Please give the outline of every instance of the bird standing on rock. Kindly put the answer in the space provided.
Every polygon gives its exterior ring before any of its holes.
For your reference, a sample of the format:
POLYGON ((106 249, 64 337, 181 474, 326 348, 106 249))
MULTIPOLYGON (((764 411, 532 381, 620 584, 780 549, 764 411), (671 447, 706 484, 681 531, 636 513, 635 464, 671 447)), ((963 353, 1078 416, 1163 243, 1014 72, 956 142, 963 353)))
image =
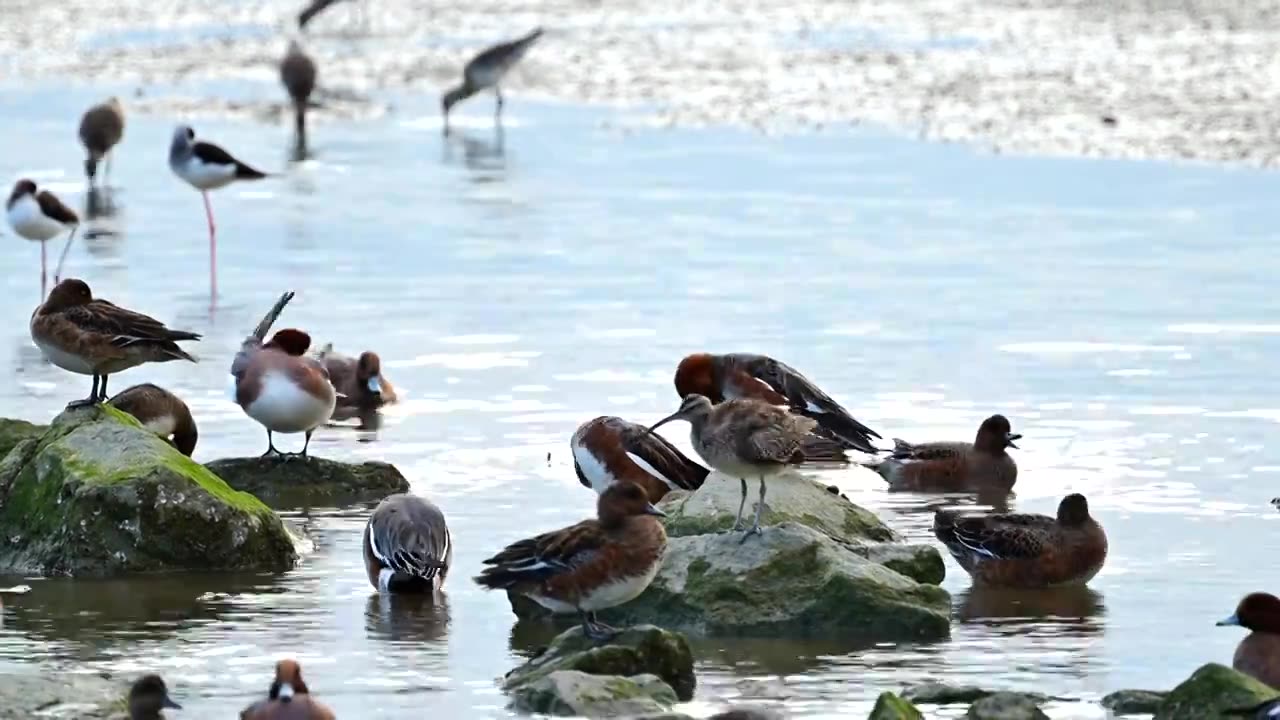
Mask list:
POLYGON ((537 28, 523 37, 488 48, 469 61, 464 68, 462 83, 445 93, 442 99, 444 133, 449 134, 449 114, 453 105, 483 90, 493 88, 496 97, 495 123, 500 123, 504 100, 499 84, 513 66, 522 59, 532 45, 541 37, 544 30, 537 28))
MULTIPOLYGON (((817 424, 814 420, 791 413, 787 409, 758 400, 741 398, 714 405, 704 395, 692 394, 686 397, 678 411, 649 427, 649 433, 672 420, 685 420, 691 424, 691 442, 695 450, 712 468, 732 477, 739 477, 741 485, 741 501, 732 531, 739 530, 747 496, 747 477, 759 477, 759 497, 753 525, 742 537, 743 542, 752 535, 762 535, 760 523, 766 492, 766 478, 779 474, 789 466, 801 465, 806 462, 808 448, 829 442, 811 433, 817 424)), ((828 451, 818 447, 815 452, 828 451)))

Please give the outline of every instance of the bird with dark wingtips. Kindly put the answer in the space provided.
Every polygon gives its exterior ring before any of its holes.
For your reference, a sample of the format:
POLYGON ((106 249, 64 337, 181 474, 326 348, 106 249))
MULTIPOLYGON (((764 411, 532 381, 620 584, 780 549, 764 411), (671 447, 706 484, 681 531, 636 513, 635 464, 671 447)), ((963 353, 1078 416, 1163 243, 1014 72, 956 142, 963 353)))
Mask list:
POLYGON ((1107 537, 1102 527, 1090 514, 1087 500, 1082 494, 1070 494, 1060 502, 1056 517, 1034 514, 996 513, 978 516, 962 516, 952 511, 940 510, 935 513, 933 532, 977 585, 1036 588, 1067 585, 1085 585, 1103 567, 1108 551, 1107 537))
POLYGON ((298 144, 303 147, 306 143, 306 112, 310 98, 316 87, 317 69, 314 60, 304 52, 299 42, 295 39, 290 41, 287 51, 280 65, 280 78, 289 95, 294 109, 295 129, 298 144))
POLYGON ((449 115, 453 105, 491 87, 495 94, 495 122, 500 123, 504 102, 500 84, 509 71, 521 60, 543 33, 542 28, 536 28, 523 37, 496 45, 481 52, 466 64, 463 71, 463 82, 445 93, 442 98, 443 123, 445 135, 449 133, 449 115))
POLYGON ((265 178, 267 174, 237 159, 218 145, 196 139, 195 131, 190 126, 178 126, 174 131, 169 152, 169 165, 174 174, 200 192, 203 199, 207 217, 210 247, 210 276, 212 293, 216 295, 216 225, 209 197, 209 191, 227 186, 237 181, 247 181, 265 178))
POLYGON ((131 720, 163 720, 163 709, 181 709, 181 706, 170 698, 165 681, 157 674, 148 674, 136 680, 131 686, 128 697, 129 716, 131 720))
POLYGON ((715 405, 705 396, 692 394, 685 398, 678 410, 650 427, 649 433, 672 420, 685 420, 691 424, 690 438, 695 451, 713 468, 731 477, 739 478, 741 485, 741 501, 732 531, 740 530, 747 494, 747 477, 759 478, 759 496, 753 524, 742 537, 743 542, 751 536, 763 534, 760 523, 766 492, 766 478, 778 475, 789 467, 803 465, 818 457, 843 458, 843 451, 832 442, 813 434, 817 421, 791 412, 786 408, 751 398, 738 398, 715 405))
POLYGON ((452 563, 453 550, 450 533, 444 516, 437 506, 424 498, 406 493, 399 493, 383 499, 369 516, 364 533, 363 551, 365 566, 370 583, 381 592, 436 592, 442 587, 452 563))
POLYGON ((41 298, 45 297, 47 285, 47 241, 64 233, 70 232, 55 269, 55 284, 59 280, 63 264, 74 238, 79 219, 77 213, 67 206, 51 192, 39 189, 35 182, 29 179, 21 179, 15 185, 6 203, 6 215, 11 228, 21 237, 28 240, 39 242, 41 246, 41 298))
POLYGON ((151 383, 144 383, 130 387, 110 398, 107 403, 133 416, 147 429, 163 438, 186 456, 192 456, 198 440, 198 428, 186 403, 169 391, 151 383))
POLYGON ((614 416, 601 416, 582 424, 573 435, 570 442, 577 476, 581 484, 600 493, 618 482, 632 482, 644 488, 651 502, 658 502, 671 490, 693 491, 701 487, 709 473, 708 469, 689 459, 659 434, 649 432, 646 427, 614 416))
POLYGON ((1023 436, 1013 432, 1009 420, 998 414, 985 419, 977 431, 974 442, 935 442, 914 444, 895 438, 895 447, 889 457, 862 463, 881 475, 893 490, 943 492, 1008 491, 1015 485, 1018 471, 1016 462, 1007 452, 1008 448, 1018 449, 1015 442, 1023 436))
POLYGON ((295 660, 287 659, 277 662, 274 680, 270 686, 267 699, 255 702, 240 713, 241 720, 334 720, 336 716, 331 709, 311 696, 309 688, 302 677, 300 666, 295 660))
POLYGON ((597 620, 596 612, 626 603, 638 596, 648 587, 659 569, 666 550, 667 538, 664 527, 658 518, 666 515, 650 503, 644 489, 632 483, 611 485, 597 500, 597 518, 516 542, 483 563, 488 566, 474 580, 485 589, 500 589, 526 596, 556 614, 579 614, 585 635, 594 640, 602 641, 613 637, 617 631, 597 620))
POLYGON ((1268 593, 1256 592, 1245 596, 1239 603, 1234 613, 1216 624, 1220 626, 1239 626, 1252 631, 1238 645, 1233 658, 1233 667, 1238 671, 1254 678, 1270 686, 1280 688, 1280 598, 1268 593))
POLYGON ((880 439, 880 435, 856 419, 842 406, 796 369, 780 361, 764 355, 744 353, 721 354, 697 353, 685 357, 678 366, 673 380, 677 393, 682 399, 693 393, 705 396, 715 403, 738 398, 751 398, 788 408, 793 412, 813 419, 817 424, 817 433, 840 444, 844 448, 873 454, 881 451, 870 442, 872 438, 880 439))
POLYGON ((80 140, 86 151, 85 170, 91 188, 96 183, 97 167, 105 158, 108 175, 111 167, 110 157, 114 148, 122 139, 125 127, 125 119, 123 106, 119 99, 113 96, 106 101, 89 108, 82 116, 78 131, 80 140))
MULTIPOLYGON (((313 2, 301 11, 297 18, 299 29, 305 29, 308 24, 319 14, 331 6, 342 0, 313 0, 313 2)), ((368 20, 363 7, 363 0, 357 0, 357 11, 360 15, 360 25, 366 25, 368 20)))
POLYGON ((148 362, 166 362, 176 360, 197 361, 177 345, 177 341, 198 340, 202 337, 194 332, 173 330, 151 317, 94 297, 86 282, 69 277, 51 291, 47 300, 35 309, 30 320, 30 332, 34 342, 51 363, 67 371, 93 376, 93 386, 89 398, 69 403, 68 408, 105 402, 108 376, 148 362))

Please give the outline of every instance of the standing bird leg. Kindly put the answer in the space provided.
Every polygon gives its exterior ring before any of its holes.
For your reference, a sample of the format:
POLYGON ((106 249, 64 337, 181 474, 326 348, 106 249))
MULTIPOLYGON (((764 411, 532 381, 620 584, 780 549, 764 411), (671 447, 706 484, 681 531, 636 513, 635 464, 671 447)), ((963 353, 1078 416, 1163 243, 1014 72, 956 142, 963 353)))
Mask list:
POLYGON ((55 275, 54 279, 56 284, 61 281, 60 275, 66 257, 73 242, 78 226, 74 226, 60 255, 58 263, 55 269, 55 275))
POLYGON ((495 85, 494 88, 496 97, 495 114, 495 122, 500 125, 504 103, 504 98, 499 86, 495 85))
POLYGON ((105 402, 107 399, 107 387, 108 375, 104 374, 101 377, 101 385, 98 394, 99 402, 105 402))
MULTIPOLYGON (((745 532, 739 544, 744 543, 751 535, 762 535, 762 530, 760 524, 761 513, 764 506, 766 487, 765 480, 763 476, 760 477, 760 485, 759 500, 756 509, 753 526, 745 532)), ((745 480, 744 482, 744 491, 745 489, 745 480)))
POLYGON ((274 447, 273 440, 273 432, 269 429, 267 430, 268 436, 268 443, 269 443, 267 451, 260 457, 267 457, 273 455, 282 456, 282 453, 274 447))
POLYGON ((99 393, 99 375, 93 374, 93 384, 89 398, 73 401, 67 404, 66 408, 69 409, 94 405, 98 403, 99 393))
POLYGON ((47 292, 47 252, 46 241, 40 242, 41 250, 41 302, 43 302, 47 292))
POLYGON ((216 227, 213 213, 208 193, 207 191, 202 191, 202 195, 206 211, 208 224, 210 248, 210 270, 211 296, 216 296, 217 282, 216 277, 216 227))
POLYGON ((741 497, 740 504, 734 524, 731 531, 737 531, 741 529, 741 522, 747 496, 748 489, 745 478, 740 478, 741 490, 741 497))
POLYGON ((607 641, 617 636, 619 632, 617 629, 598 621, 594 612, 588 612, 579 610, 582 619, 584 635, 590 639, 597 642, 602 642, 607 641))

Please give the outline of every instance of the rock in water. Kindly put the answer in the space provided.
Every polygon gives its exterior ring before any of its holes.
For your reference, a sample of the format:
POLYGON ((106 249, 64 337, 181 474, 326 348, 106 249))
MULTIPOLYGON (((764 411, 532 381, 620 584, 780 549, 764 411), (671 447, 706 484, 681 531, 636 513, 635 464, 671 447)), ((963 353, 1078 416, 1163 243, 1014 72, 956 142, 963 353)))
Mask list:
POLYGON ((1238 719, 1241 715, 1228 715, 1224 712, 1256 706, 1277 696, 1280 692, 1250 677, 1225 666, 1215 663, 1209 663, 1196 670, 1189 679, 1175 687, 1160 704, 1154 716, 1155 720, 1216 720, 1230 718, 1238 719))
POLYGON ((1116 716, 1139 714, 1147 715, 1155 713, 1160 704, 1169 693, 1164 692, 1143 690, 1118 690, 1103 697, 1101 701, 1102 706, 1116 716))
POLYGON ((884 692, 879 696, 868 720, 924 720, 924 716, 910 701, 906 700, 891 692, 884 692))
MULTIPOLYGON (((602 619, 613 625, 648 622, 693 633, 753 636, 817 636, 873 639, 877 641, 947 638, 950 631, 950 597, 941 587, 919 583, 854 553, 827 536, 804 525, 789 522, 767 528, 763 536, 740 544, 737 532, 672 538, 662 567, 646 592, 628 604, 599 613, 602 619)), ((511 596, 514 611, 520 616, 543 616, 542 608, 522 597, 511 596)))
POLYGON ((977 701, 970 706, 965 716, 966 720, 1049 720, 1048 716, 1039 709, 1037 699, 1033 696, 1021 693, 1003 692, 995 692, 977 701))
POLYGON ((353 503, 378 501, 389 495, 409 491, 409 483, 396 467, 388 463, 372 461, 357 464, 340 462, 314 457, 303 458, 256 457, 220 459, 209 463, 205 466, 222 478, 233 488, 251 493, 273 507, 284 508, 320 505, 333 506, 353 503))
POLYGON ((661 712, 676 702, 675 692, 657 676, 648 674, 626 677, 611 675, 596 675, 570 670, 552 672, 514 690, 511 706, 517 711, 552 715, 596 718, 633 717, 640 714, 661 712))
POLYGON ((649 625, 641 625, 624 629, 614 638, 603 644, 597 644, 586 637, 578 625, 558 635, 541 654, 509 672, 503 680, 503 688, 513 694, 555 671, 571 671, 604 676, 625 676, 654 675, 673 690, 677 698, 687 701, 692 698, 695 684, 692 655, 687 641, 682 635, 649 625))
POLYGON ((296 543, 276 514, 251 495, 230 489, 220 478, 175 450, 128 415, 107 405, 64 411, 42 435, 21 441, 0 463, 0 568, 13 571, 80 576, 101 576, 129 572, 177 570, 287 570, 297 562, 296 543))

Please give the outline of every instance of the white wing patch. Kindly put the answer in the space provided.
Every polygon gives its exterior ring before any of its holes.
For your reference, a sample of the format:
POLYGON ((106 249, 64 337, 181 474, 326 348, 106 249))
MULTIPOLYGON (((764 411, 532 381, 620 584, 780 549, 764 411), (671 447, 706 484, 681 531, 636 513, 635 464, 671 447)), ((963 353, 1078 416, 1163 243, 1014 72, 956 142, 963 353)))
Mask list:
POLYGON ((660 472, 649 463, 639 456, 630 452, 626 452, 627 456, 642 469, 650 474, 666 483, 670 489, 679 489, 679 486, 670 479, 660 472))
POLYGON ((974 553, 983 556, 994 559, 999 559, 999 557, 987 549, 979 545, 975 545, 970 542, 959 532, 953 532, 957 542, 965 548, 974 553))

